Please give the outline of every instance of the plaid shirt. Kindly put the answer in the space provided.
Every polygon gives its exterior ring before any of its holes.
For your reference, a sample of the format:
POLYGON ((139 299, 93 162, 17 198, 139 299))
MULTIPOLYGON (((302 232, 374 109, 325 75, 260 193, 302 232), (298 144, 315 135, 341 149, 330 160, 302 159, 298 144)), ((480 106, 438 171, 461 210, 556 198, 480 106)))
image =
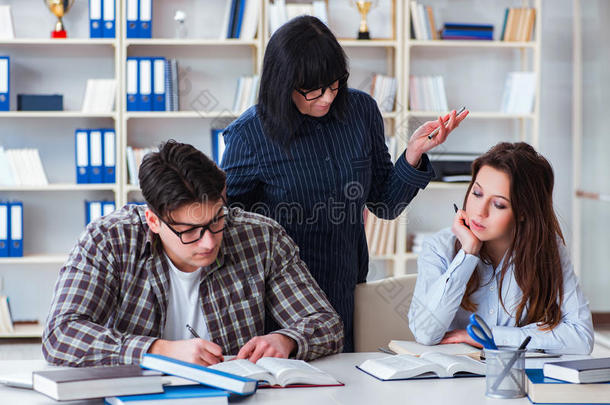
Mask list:
MULTIPOLYGON (((166 320, 170 281, 169 266, 158 237, 149 230, 144 213, 146 207, 128 205, 120 210, 90 224, 60 271, 50 312, 43 335, 43 353, 47 361, 55 364, 81 366, 139 363, 153 342, 161 336, 166 320)), ((249 339, 264 334, 265 312, 269 312, 282 327, 278 332, 294 339, 298 347, 296 358, 308 360, 341 351, 343 343, 343 327, 339 317, 299 257, 299 250, 281 226, 269 218, 232 208, 232 218, 224 231, 222 244, 217 261, 204 270, 200 287, 200 303, 212 341, 221 346, 225 354, 236 354, 249 339)))

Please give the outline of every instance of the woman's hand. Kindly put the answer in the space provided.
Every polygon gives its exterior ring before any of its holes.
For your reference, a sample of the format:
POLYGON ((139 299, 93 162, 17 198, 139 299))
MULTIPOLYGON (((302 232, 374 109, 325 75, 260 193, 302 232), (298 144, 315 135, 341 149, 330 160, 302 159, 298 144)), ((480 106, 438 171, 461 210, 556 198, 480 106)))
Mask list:
POLYGON ((443 143, 447 138, 448 134, 460 124, 470 111, 466 110, 457 117, 454 109, 451 113, 443 117, 439 117, 438 121, 429 121, 423 124, 413 132, 409 140, 405 156, 408 163, 414 167, 418 167, 422 155, 437 146, 443 143), (439 131, 432 139, 428 139, 428 135, 433 132, 438 127, 439 131), (449 120, 445 125, 442 124, 449 120))
POLYGON ((456 329, 458 330, 453 330, 446 333, 443 338, 440 342, 440 344, 448 344, 465 343, 480 348, 484 348, 481 344, 472 339, 465 329, 456 329))
POLYGON ((459 240, 465 253, 474 255, 478 255, 483 243, 476 237, 469 227, 469 219, 465 211, 461 210, 458 210, 455 215, 452 227, 452 232, 459 240))

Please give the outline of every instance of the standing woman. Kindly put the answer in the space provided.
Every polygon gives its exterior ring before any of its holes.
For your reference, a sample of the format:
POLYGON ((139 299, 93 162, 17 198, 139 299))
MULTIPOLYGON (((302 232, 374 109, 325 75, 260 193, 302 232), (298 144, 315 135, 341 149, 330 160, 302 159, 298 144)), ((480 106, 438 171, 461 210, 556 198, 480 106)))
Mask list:
POLYGON ((434 174, 425 152, 444 142, 449 132, 458 125, 468 112, 456 118, 455 111, 443 118, 447 122, 444 127, 441 120, 424 123, 410 138, 407 149, 393 165, 385 141, 383 120, 374 98, 360 91, 347 88, 348 70, 345 53, 328 27, 315 17, 303 16, 292 20, 277 30, 268 43, 264 58, 258 104, 245 112, 224 131, 226 147, 222 165, 227 174, 227 192, 230 203, 239 203, 247 210, 264 214, 278 221, 299 246, 300 255, 344 322, 345 334, 345 351, 353 351, 353 325, 354 291, 356 284, 366 281, 368 269, 368 253, 362 214, 364 204, 378 217, 389 219, 396 218, 417 193, 427 185, 434 174), (430 140, 427 135, 440 126, 438 134, 430 140))

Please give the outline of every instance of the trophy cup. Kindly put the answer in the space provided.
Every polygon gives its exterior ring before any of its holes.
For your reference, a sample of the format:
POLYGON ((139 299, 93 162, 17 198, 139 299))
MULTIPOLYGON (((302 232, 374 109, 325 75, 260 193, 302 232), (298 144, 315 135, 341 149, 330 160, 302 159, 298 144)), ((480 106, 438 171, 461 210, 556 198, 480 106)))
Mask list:
POLYGON ((350 0, 352 5, 356 7, 360 13, 361 17, 360 25, 357 39, 370 39, 370 34, 368 28, 367 21, 367 15, 371 8, 377 7, 378 0, 350 0))
POLYGON ((64 28, 62 18, 69 10, 73 4, 75 0, 43 0, 49 9, 58 19, 58 20, 55 26, 55 30, 51 33, 51 38, 67 38, 67 34, 64 28))

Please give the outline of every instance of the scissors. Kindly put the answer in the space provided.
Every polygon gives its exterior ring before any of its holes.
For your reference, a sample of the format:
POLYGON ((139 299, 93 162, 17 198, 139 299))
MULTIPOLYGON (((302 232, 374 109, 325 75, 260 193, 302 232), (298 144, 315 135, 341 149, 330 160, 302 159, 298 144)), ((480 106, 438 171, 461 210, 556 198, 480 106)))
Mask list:
POLYGON ((478 315, 473 313, 470 317, 470 322, 466 329, 468 334, 477 342, 483 345, 484 348, 488 349, 497 350, 497 347, 494 341, 492 331, 483 319, 478 315))

